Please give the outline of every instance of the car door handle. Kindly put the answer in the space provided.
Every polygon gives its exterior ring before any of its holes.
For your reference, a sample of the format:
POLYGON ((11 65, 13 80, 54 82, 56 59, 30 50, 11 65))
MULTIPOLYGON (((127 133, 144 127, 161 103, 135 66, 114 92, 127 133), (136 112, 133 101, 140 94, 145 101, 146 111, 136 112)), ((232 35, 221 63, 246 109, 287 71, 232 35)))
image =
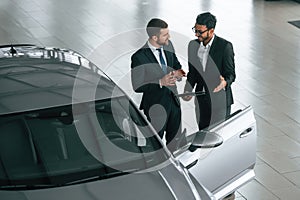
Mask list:
POLYGON ((241 133, 239 137, 242 138, 246 137, 252 133, 253 128, 251 127, 248 128, 244 131, 241 133))
POLYGON ((188 169, 189 169, 195 165, 197 164, 198 160, 198 159, 194 161, 185 167, 187 168, 188 169))

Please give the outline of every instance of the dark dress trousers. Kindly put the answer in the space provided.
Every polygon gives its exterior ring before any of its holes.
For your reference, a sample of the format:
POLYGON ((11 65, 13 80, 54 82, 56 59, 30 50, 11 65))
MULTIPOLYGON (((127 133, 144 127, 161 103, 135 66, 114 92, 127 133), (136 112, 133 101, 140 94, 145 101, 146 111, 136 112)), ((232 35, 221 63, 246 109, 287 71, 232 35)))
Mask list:
POLYGON ((200 130, 206 128, 210 125, 223 120, 230 115, 230 109, 233 102, 233 97, 231 87, 232 82, 234 82, 236 76, 235 72, 234 53, 232 44, 228 41, 215 35, 215 37, 210 48, 205 70, 203 72, 203 67, 198 56, 198 50, 201 42, 198 39, 190 41, 188 48, 188 59, 189 71, 187 75, 187 81, 185 87, 185 91, 191 92, 195 86, 195 92, 205 91, 205 95, 195 97, 196 116, 200 130), (220 74, 224 77, 227 83, 225 90, 215 93, 213 91, 220 83, 220 74))
MULTIPOLYGON (((159 80, 165 75, 161 67, 147 43, 132 55, 131 60, 131 76, 133 89, 138 93, 143 93, 140 105, 140 109, 144 111, 144 113, 160 136, 161 138, 166 130, 166 139, 168 145, 177 133, 181 134, 181 118, 180 101, 174 94, 178 94, 176 86, 166 87, 164 86, 160 87, 159 80)), ((181 69, 181 65, 176 56, 171 42, 170 40, 168 45, 163 46, 164 51, 168 66, 167 71, 168 73, 177 69, 181 69)))

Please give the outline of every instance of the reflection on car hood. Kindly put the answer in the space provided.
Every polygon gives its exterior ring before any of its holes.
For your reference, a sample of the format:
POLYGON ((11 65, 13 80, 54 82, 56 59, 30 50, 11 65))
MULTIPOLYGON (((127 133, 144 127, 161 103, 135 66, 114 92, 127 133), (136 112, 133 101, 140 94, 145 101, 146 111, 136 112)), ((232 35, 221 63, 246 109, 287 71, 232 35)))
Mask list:
POLYGON ((14 47, 14 54, 11 53, 11 47, 0 47, 0 86, 0 114, 6 114, 46 108, 71 104, 71 103, 91 101, 124 95, 116 85, 97 67, 87 59, 75 52, 68 50, 52 48, 42 48, 34 46, 18 46, 14 47))
MULTIPOLYGON (((126 175, 110 179, 88 183, 69 186, 37 190, 21 191, 0 191, 0 199, 11 200, 46 200, 63 199, 70 200, 68 199, 77 200, 115 200, 119 199, 128 200, 151 200, 155 199, 162 200, 172 200, 176 199, 170 188, 170 182, 165 182, 165 178, 162 172, 155 171, 141 174, 134 174, 126 175)), ((181 177, 175 176, 175 178, 181 187, 182 188, 172 188, 182 193, 181 196, 188 197, 192 195, 192 192, 184 189, 188 187, 186 180, 185 182, 181 177), (184 191, 179 191, 183 188, 184 191)), ((184 200, 183 198, 177 197, 178 200, 184 200)), ((195 198, 184 198, 190 200, 195 198)))

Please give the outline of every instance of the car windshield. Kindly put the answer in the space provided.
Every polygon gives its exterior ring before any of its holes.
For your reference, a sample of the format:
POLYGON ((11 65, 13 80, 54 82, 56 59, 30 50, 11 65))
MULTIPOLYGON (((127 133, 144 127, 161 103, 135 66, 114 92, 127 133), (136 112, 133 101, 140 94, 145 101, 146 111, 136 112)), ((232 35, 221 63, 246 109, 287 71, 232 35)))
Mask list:
POLYGON ((83 103, 28 112, 0 117, 0 189, 18 189, 42 187, 49 187, 73 184, 95 180, 105 179, 153 167, 168 159, 159 141, 144 119, 128 99, 124 96, 101 100, 94 102, 83 103))

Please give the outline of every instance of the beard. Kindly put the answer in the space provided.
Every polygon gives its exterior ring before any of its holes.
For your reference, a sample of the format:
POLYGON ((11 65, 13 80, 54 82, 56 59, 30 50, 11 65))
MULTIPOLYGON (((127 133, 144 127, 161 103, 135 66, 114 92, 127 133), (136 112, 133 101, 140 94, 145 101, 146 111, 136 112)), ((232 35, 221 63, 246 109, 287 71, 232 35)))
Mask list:
POLYGON ((209 37, 207 36, 205 37, 199 36, 198 39, 200 42, 203 42, 209 39, 209 37))
POLYGON ((199 35, 198 40, 204 44, 205 46, 208 42, 209 44, 209 42, 211 39, 213 37, 207 34, 205 37, 200 36, 199 35))
POLYGON ((160 46, 167 45, 168 45, 169 41, 170 40, 166 40, 164 41, 157 41, 157 44, 162 45, 160 46))

